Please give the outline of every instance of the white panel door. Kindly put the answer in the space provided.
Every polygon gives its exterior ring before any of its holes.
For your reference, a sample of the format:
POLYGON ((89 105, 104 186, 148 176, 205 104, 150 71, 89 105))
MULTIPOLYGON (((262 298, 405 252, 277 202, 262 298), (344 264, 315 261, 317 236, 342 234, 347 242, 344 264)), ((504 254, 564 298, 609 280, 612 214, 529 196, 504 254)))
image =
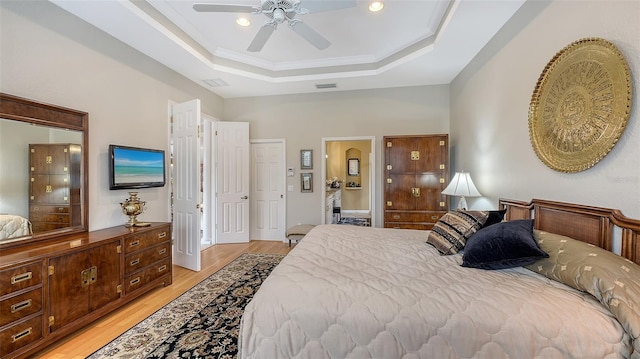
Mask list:
POLYGON ((285 211, 285 197, 284 140, 265 141, 252 141, 251 146, 251 174, 252 178, 251 185, 251 238, 269 240, 284 240, 286 220, 285 211))
POLYGON ((217 218, 216 243, 240 243, 249 241, 250 230, 249 221, 250 216, 249 205, 250 184, 249 167, 249 124, 245 122, 227 122, 219 121, 217 126, 217 218))
POLYGON ((200 124, 200 100, 193 100, 185 103, 174 105, 172 109, 173 174, 173 242, 173 262, 178 265, 199 272, 201 268, 200 254, 201 234, 201 212, 199 207, 201 202, 200 179, 200 140, 198 134, 198 128, 200 124))

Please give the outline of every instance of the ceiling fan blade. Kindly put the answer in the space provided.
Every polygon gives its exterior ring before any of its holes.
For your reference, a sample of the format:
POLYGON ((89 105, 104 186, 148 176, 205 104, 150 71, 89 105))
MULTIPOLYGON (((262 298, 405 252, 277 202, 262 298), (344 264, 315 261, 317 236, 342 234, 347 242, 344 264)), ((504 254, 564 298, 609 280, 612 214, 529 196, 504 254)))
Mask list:
POLYGON ((300 21, 296 21, 294 22, 290 22, 289 25, 292 29, 295 32, 307 41, 317 48, 321 50, 325 49, 331 45, 331 43, 321 35, 304 23, 300 21))
POLYGON ((266 22, 260 29, 252 41, 247 50, 251 52, 259 52, 263 47, 272 34, 276 28, 276 23, 266 22))
POLYGON ((356 6, 356 0, 301 0, 300 7, 306 9, 311 13, 323 12, 328 11, 339 10, 354 7, 356 6))
POLYGON ((222 12, 245 13, 251 13, 256 12, 257 9, 253 6, 247 5, 231 5, 219 4, 197 3, 193 5, 193 9, 198 12, 222 12))

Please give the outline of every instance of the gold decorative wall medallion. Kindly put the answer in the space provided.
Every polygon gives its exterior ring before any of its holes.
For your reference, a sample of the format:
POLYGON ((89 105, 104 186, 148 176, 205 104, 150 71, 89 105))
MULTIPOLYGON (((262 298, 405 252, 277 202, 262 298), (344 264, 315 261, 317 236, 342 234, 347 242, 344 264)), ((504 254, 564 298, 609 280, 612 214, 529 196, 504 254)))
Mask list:
POLYGON ((536 154, 548 167, 561 172, 579 172, 592 167, 609 153, 622 134, 629 118, 632 98, 631 78, 629 68, 623 56, 613 44, 601 38, 586 38, 572 43, 557 53, 549 62, 538 79, 532 97, 529 110, 529 130, 531 143, 536 154))

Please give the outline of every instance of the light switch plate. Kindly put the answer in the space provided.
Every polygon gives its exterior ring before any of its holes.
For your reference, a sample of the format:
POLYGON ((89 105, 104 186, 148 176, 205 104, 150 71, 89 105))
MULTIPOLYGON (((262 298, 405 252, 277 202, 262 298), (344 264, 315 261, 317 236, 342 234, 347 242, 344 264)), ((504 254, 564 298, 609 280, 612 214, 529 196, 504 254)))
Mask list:
POLYGON ((287 171, 287 177, 293 177, 294 175, 294 169, 292 168, 288 168, 287 171))
POLYGON ((294 185, 288 185, 287 189, 289 192, 293 192, 294 190, 294 185))

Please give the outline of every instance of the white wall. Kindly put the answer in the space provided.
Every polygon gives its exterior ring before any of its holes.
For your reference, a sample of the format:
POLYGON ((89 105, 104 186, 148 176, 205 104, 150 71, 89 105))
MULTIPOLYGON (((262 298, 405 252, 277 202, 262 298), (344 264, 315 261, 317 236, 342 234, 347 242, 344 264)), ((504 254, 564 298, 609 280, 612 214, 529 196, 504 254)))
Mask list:
MULTIPOLYGON (((168 110, 170 101, 181 102, 197 98, 202 99, 203 111, 215 116, 221 115, 223 104, 222 99, 101 31, 46 1, 1 1, 0 6, 0 40, 2 47, 0 54, 0 91, 14 95, 89 112, 89 201, 90 231, 122 224, 128 219, 122 213, 120 205, 128 196, 126 190, 109 191, 107 153, 109 143, 169 150, 168 131, 168 110)), ((147 210, 139 219, 146 221, 169 221, 169 185, 161 188, 141 189, 139 197, 147 202, 147 210)))
POLYGON ((478 189, 485 197, 467 199, 471 208, 495 208, 499 197, 526 200, 537 198, 557 200, 597 206, 619 208, 628 216, 637 218, 640 214, 640 112, 638 99, 640 75, 640 1, 593 1, 581 0, 577 1, 527 1, 515 16, 451 84, 451 130, 452 164, 455 169, 469 171, 478 189), (588 170, 571 174, 554 171, 542 163, 536 156, 529 140, 528 123, 528 109, 535 83, 549 60, 560 50, 572 42, 585 37, 601 37, 614 43, 627 59, 633 79, 634 95, 631 115, 624 133, 615 147, 604 159, 588 170))
MULTIPOLYGON (((296 176, 287 178, 287 185, 294 185, 294 192, 287 192, 287 226, 299 223, 320 224, 324 207, 320 186, 324 186, 324 179, 321 175, 321 141, 322 137, 376 136, 376 178, 382 179, 382 139, 383 135, 449 133, 449 85, 441 85, 377 90, 332 92, 312 95, 269 96, 265 97, 230 99, 225 100, 224 120, 250 122, 250 135, 252 139, 286 138, 286 168, 292 167, 296 169, 296 176), (313 149, 314 179, 314 193, 300 193, 300 149, 313 149)), ((382 222, 382 181, 378 180, 374 193, 378 227, 382 222)))

